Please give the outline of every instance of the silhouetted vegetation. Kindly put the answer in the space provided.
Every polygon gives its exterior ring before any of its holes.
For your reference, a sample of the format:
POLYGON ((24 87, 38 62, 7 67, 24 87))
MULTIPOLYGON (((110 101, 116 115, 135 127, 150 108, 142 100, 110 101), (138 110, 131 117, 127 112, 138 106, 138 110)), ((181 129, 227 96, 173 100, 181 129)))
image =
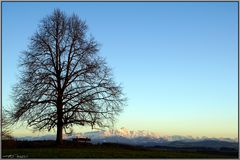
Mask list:
POLYGON ((87 26, 85 22, 80 19, 77 15, 68 16, 57 8, 53 13, 42 20, 36 33, 32 36, 30 45, 21 57, 20 65, 21 69, 21 76, 18 82, 14 88, 14 98, 15 106, 12 115, 14 121, 24 121, 35 130, 45 130, 49 131, 53 129, 57 129, 57 136, 56 140, 58 144, 62 144, 62 135, 63 130, 67 133, 71 133, 74 125, 89 125, 92 127, 108 127, 114 122, 115 116, 119 114, 125 101, 121 87, 114 82, 111 74, 111 70, 107 65, 104 59, 97 54, 99 50, 98 43, 91 37, 87 35, 87 26))
POLYGON ((9 116, 10 116, 8 111, 6 109, 2 108, 1 121, 2 130, 1 131, 1 138, 4 140, 11 140, 13 138, 11 134, 12 130, 11 129, 11 125, 12 123, 10 122, 11 120, 9 116))

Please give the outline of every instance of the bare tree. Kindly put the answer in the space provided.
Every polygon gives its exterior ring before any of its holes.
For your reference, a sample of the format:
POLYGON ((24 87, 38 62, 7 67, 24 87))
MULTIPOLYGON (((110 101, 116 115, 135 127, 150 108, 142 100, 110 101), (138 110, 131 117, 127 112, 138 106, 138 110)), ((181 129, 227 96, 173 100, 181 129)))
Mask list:
POLYGON ((62 134, 63 130, 71 130, 74 125, 89 125, 93 127, 108 127, 115 118, 120 112, 124 104, 125 100, 121 87, 113 81, 110 68, 106 64, 105 60, 98 55, 98 45, 94 39, 87 35, 87 24, 74 14, 69 17, 57 8, 51 15, 44 18, 41 22, 38 30, 32 37, 28 50, 23 53, 20 63, 21 71, 21 76, 19 81, 14 88, 14 96, 15 107, 13 117, 15 121, 27 121, 28 126, 32 127, 36 130, 51 130, 57 127, 57 136, 56 140, 58 144, 62 144, 62 134))
POLYGON ((11 129, 11 125, 10 121, 9 112, 6 110, 2 108, 1 121, 1 136, 3 140, 7 139, 11 139, 13 138, 11 134, 12 133, 11 129))

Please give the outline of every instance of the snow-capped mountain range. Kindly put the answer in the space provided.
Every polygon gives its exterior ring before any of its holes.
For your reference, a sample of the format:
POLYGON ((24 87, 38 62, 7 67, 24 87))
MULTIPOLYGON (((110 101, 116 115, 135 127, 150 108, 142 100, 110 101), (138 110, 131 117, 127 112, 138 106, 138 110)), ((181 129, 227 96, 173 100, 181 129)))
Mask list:
MULTIPOLYGON (((69 140, 76 137, 86 137, 91 138, 91 142, 94 143, 102 143, 107 142, 120 143, 134 145, 152 146, 161 145, 179 145, 175 143, 177 142, 186 143, 191 143, 207 141, 212 143, 213 142, 224 142, 224 145, 227 145, 231 143, 237 144, 237 138, 233 139, 229 138, 213 138, 203 137, 181 136, 177 135, 171 136, 160 136, 157 134, 153 132, 143 130, 139 131, 132 131, 125 128, 119 128, 121 129, 114 130, 96 131, 81 133, 74 133, 71 135, 64 135, 64 139, 69 140)), ((56 139, 56 135, 45 135, 43 136, 34 136, 16 137, 17 140, 54 140, 56 139)))

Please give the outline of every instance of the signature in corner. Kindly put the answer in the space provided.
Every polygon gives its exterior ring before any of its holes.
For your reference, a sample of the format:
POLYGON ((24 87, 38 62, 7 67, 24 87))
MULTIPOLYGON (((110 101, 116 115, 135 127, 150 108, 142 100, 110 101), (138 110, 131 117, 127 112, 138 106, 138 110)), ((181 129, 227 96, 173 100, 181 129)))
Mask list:
POLYGON ((26 155, 20 155, 15 154, 11 155, 5 155, 1 157, 3 158, 28 158, 28 156, 26 155))

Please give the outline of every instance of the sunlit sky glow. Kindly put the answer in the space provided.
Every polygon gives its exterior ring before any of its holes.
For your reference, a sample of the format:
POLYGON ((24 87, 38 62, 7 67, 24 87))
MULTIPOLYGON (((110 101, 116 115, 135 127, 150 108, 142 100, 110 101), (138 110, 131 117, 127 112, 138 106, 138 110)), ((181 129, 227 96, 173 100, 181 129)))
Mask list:
MULTIPOLYGON (((81 19, 86 20, 89 27, 89 31, 101 45, 100 54, 105 57, 108 64, 113 70, 114 77, 117 82, 122 84, 124 92, 128 98, 128 104, 118 118, 115 128, 125 127, 131 130, 148 130, 163 135, 184 135, 218 137, 237 137, 238 131, 238 92, 237 88, 238 78, 237 60, 238 56, 238 2, 232 2, 2 2, 2 105, 8 107, 13 104, 10 95, 12 86, 16 83, 18 71, 17 66, 20 52, 26 49, 30 38, 36 30, 41 19, 52 12, 55 8, 59 8, 70 16, 74 11, 81 19)), ((24 127, 19 127, 13 131, 13 135, 30 135, 34 133, 24 127)), ((86 131, 91 129, 79 127, 76 131, 86 131)))

